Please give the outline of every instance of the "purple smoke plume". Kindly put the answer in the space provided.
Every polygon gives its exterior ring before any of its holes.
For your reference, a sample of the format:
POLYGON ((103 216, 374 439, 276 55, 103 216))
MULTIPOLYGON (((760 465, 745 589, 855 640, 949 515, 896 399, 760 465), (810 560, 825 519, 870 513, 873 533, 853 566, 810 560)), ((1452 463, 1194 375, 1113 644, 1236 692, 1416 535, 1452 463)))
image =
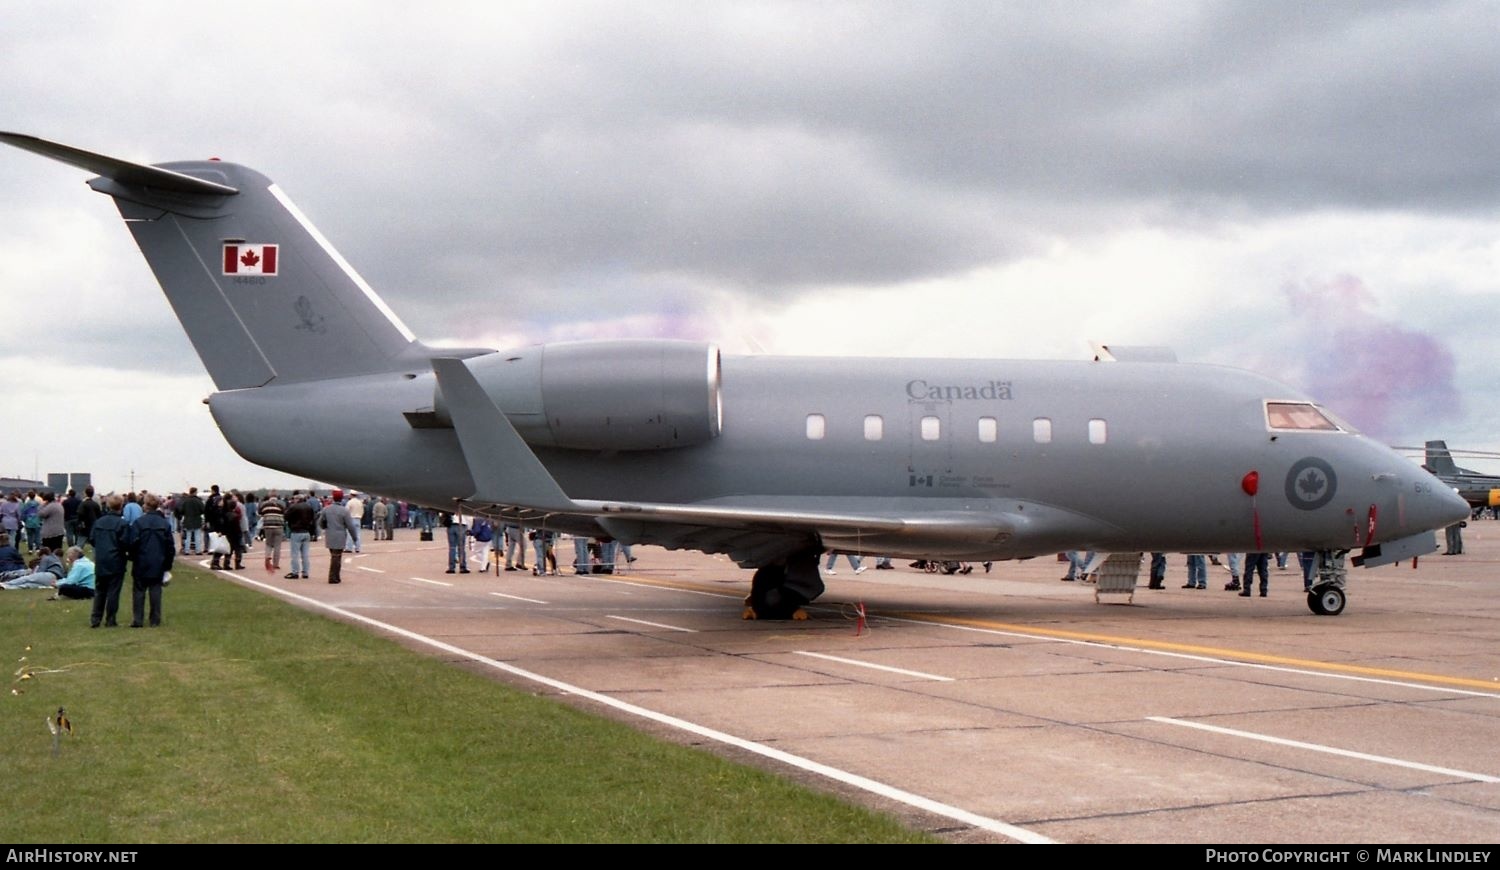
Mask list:
POLYGON ((1430 430, 1430 423, 1458 418, 1462 399, 1454 382, 1456 366, 1453 354, 1439 339, 1383 317, 1375 311, 1375 297, 1357 276, 1343 275, 1322 284, 1288 285, 1282 289, 1297 321, 1298 385, 1370 436, 1383 439, 1430 430))

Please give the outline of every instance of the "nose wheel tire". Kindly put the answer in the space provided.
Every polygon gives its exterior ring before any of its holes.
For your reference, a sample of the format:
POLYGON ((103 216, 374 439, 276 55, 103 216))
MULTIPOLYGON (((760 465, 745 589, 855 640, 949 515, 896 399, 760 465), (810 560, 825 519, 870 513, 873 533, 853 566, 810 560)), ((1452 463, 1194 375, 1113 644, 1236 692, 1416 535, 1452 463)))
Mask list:
POLYGON ((1344 609, 1346 602, 1344 590, 1336 586, 1323 586, 1309 592, 1307 599, 1310 610, 1315 614, 1332 616, 1339 615, 1344 609))

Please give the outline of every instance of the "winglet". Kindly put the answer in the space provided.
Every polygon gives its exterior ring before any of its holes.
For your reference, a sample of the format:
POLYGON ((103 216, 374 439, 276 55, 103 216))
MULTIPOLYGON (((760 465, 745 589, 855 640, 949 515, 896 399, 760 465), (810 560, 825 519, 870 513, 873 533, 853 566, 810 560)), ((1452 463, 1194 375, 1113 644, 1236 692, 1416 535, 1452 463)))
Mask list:
POLYGON ((477 488, 473 500, 557 512, 579 512, 581 508, 568 497, 518 433, 505 415, 484 390, 462 360, 453 358, 433 358, 432 364, 439 386, 443 393, 464 457, 477 488))
POLYGON ((95 173, 124 185, 150 187, 177 193, 213 196, 227 196, 239 193, 236 188, 159 167, 134 163, 76 148, 25 134, 0 131, 0 141, 95 173))

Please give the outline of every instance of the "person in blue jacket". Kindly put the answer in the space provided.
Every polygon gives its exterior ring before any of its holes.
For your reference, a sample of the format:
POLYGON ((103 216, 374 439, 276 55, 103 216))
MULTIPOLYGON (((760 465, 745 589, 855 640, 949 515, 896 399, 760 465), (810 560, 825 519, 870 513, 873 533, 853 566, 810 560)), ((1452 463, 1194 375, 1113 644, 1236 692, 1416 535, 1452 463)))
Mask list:
POLYGON ((90 626, 99 627, 101 622, 107 627, 116 627, 119 604, 127 562, 126 539, 128 528, 121 514, 125 499, 119 493, 108 496, 104 515, 94 522, 89 534, 89 541, 93 548, 96 580, 90 626))
POLYGON ((143 514, 128 526, 126 541, 127 550, 132 564, 132 628, 142 628, 147 596, 150 601, 149 624, 154 627, 160 626, 162 617, 162 590, 165 576, 173 564, 176 548, 171 526, 159 510, 159 499, 153 494, 147 494, 143 514))
POLYGON ((81 547, 75 545, 66 550, 66 561, 69 567, 68 574, 56 584, 56 594, 61 597, 80 600, 93 598, 95 583, 95 569, 92 561, 85 556, 81 547))

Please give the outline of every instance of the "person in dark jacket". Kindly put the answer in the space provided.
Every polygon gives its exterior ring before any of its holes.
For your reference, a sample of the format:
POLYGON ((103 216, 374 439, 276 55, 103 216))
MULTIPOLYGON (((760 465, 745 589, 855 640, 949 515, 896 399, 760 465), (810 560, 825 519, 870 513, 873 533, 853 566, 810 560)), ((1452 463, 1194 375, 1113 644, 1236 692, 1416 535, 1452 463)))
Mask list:
POLYGON ((70 488, 61 502, 64 512, 64 518, 66 541, 66 546, 71 547, 77 545, 79 541, 77 514, 82 501, 78 496, 75 490, 70 488))
POLYGON ((292 502, 285 511, 285 523, 288 535, 290 558, 290 573, 284 575, 286 579, 308 579, 310 572, 310 540, 318 517, 311 504, 312 494, 303 497, 294 492, 292 498, 292 502))
POLYGON ((150 600, 149 624, 154 627, 161 625, 162 611, 162 589, 165 576, 173 564, 176 548, 170 524, 159 510, 160 504, 156 495, 150 493, 146 498, 143 514, 127 527, 127 549, 132 565, 132 627, 142 627, 147 596, 150 600))
MULTIPOLYGON (((246 547, 245 532, 245 508, 239 503, 234 494, 230 493, 224 495, 220 504, 220 531, 228 540, 233 560, 233 568, 237 570, 243 569, 243 558, 246 547)), ((221 566, 225 571, 230 569, 230 558, 226 557, 221 566)))
POLYGON ((117 627, 117 614, 127 561, 126 536, 128 529, 121 515, 124 499, 116 493, 108 497, 105 514, 92 524, 89 535, 89 541, 93 548, 96 580, 90 626, 98 628, 102 621, 106 627, 117 627))
POLYGON ((103 513, 100 503, 95 499, 92 485, 85 488, 84 498, 80 501, 76 517, 77 529, 76 533, 77 543, 80 547, 88 541, 93 525, 103 513))
POLYGON ((19 551, 12 543, 8 533, 0 530, 0 575, 26 568, 25 562, 19 551))
POLYGON ((224 535, 221 510, 223 497, 220 492, 220 487, 216 484, 211 486, 210 495, 205 499, 204 518, 204 531, 224 535))
POLYGON ((196 555, 206 550, 206 544, 201 538, 205 523, 205 504, 196 487, 190 487, 187 495, 178 500, 176 508, 183 533, 183 552, 196 555))

